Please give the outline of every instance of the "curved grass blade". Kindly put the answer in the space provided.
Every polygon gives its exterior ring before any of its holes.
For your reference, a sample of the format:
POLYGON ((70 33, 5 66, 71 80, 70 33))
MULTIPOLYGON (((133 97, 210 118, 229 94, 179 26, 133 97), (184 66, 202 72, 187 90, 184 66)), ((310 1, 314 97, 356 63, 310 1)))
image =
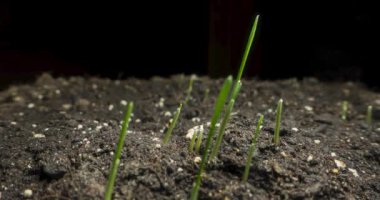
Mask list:
POLYGON ((112 194, 117 174, 117 172, 120 162, 121 153, 126 136, 133 109, 133 102, 129 102, 127 107, 127 111, 125 115, 120 134, 119 139, 114 157, 111 167, 110 173, 109 175, 105 193, 105 200, 111 200, 112 198, 112 194))
POLYGON ((242 60, 237 77, 236 78, 237 81, 241 80, 242 75, 245 67, 246 63, 251 47, 254 40, 255 35, 257 27, 258 22, 260 17, 259 15, 256 15, 254 23, 252 27, 248 41, 246 45, 246 46, 242 60))

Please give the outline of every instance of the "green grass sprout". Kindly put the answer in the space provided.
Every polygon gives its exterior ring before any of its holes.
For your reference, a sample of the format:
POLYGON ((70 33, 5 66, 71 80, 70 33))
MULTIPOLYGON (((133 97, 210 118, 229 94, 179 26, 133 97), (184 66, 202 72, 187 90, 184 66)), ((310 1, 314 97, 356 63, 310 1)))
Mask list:
POLYGON ((127 111, 125 115, 120 134, 119 139, 114 157, 113 162, 112 162, 110 171, 106 188, 105 195, 105 200, 111 200, 112 198, 112 194, 117 174, 118 166, 119 168, 121 154, 123 146, 126 136, 129 123, 131 119, 131 115, 133 110, 133 102, 129 102, 127 107, 127 111))
POLYGON ((188 102, 191 96, 192 89, 193 87, 193 83, 196 78, 196 77, 197 76, 193 75, 190 77, 188 90, 186 92, 187 94, 184 102, 185 106, 188 102))
POLYGON ((255 35, 258 23, 260 16, 258 15, 256 15, 254 23, 252 27, 248 41, 244 52, 242 60, 237 77, 236 78, 237 81, 241 80, 242 75, 245 67, 246 63, 251 47, 254 40, 255 35))
POLYGON ((177 109, 174 117, 170 123, 169 127, 165 134, 163 141, 163 144, 167 144, 170 139, 174 128, 176 124, 180 114, 183 104, 181 102, 179 106, 177 109))
POLYGON ((257 125, 256 128, 254 135, 252 139, 252 142, 249 148, 248 153, 247 159, 244 172, 242 179, 243 182, 246 183, 248 179, 250 168, 252 160, 252 159, 255 149, 258 137, 259 137, 262 126, 264 116, 262 115, 261 114, 257 125))
POLYGON ((197 175, 196 174, 196 179, 191 192, 191 197, 189 199, 194 200, 198 199, 199 188, 200 188, 202 178, 202 174, 206 165, 209 152, 211 145, 212 140, 215 132, 216 126, 225 103, 232 85, 232 76, 229 76, 224 82, 221 90, 217 99, 212 118, 209 131, 207 136, 206 145, 204 151, 199 169, 197 175))
POLYGON ((371 126, 372 124, 372 105, 369 105, 367 108, 366 123, 367 121, 368 126, 371 126))
POLYGON ((203 131, 204 133, 203 124, 199 129, 197 133, 197 139, 195 148, 195 152, 198 153, 199 153, 201 144, 203 137, 203 131))
POLYGON ((281 98, 278 102, 276 113, 276 120, 274 136, 274 141, 275 145, 278 145, 279 144, 280 134, 280 130, 281 118, 283 107, 283 101, 281 98))
POLYGON ((347 101, 343 101, 342 104, 341 118, 342 120, 346 120, 347 119, 348 107, 348 103, 347 101))
POLYGON ((216 141, 211 152, 209 160, 212 161, 214 160, 217 155, 219 151, 222 140, 224 135, 225 129, 230 117, 232 111, 234 106, 235 100, 237 95, 240 90, 241 86, 241 82, 239 81, 238 80, 235 88, 234 86, 234 89, 231 96, 232 96, 230 101, 224 114, 224 116, 221 123, 216 141))

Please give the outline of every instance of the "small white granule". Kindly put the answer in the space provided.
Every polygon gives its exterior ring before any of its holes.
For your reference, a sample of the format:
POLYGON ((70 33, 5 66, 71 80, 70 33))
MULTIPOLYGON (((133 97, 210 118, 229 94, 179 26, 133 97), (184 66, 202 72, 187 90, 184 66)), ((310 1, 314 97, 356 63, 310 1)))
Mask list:
POLYGON ((123 100, 121 100, 120 103, 121 105, 126 106, 127 105, 127 101, 123 100))

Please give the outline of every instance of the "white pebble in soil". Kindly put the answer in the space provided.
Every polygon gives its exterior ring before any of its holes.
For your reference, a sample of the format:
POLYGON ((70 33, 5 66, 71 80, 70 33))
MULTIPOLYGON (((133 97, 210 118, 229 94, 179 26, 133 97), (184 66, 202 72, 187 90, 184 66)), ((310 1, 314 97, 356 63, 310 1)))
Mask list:
POLYGON ((136 123, 141 123, 141 120, 140 119, 136 119, 135 122, 136 123))
POLYGON ((161 148, 161 145, 160 144, 156 144, 155 147, 157 148, 161 148))
POLYGON ((11 125, 17 125, 17 122, 13 121, 12 120, 11 125))
POLYGON ((331 152, 331 156, 334 157, 336 157, 336 153, 335 152, 331 152))
POLYGON ((120 103, 121 105, 126 106, 127 105, 127 101, 123 100, 121 100, 120 103))
POLYGON ((38 126, 36 124, 32 124, 32 127, 35 128, 38 126))
POLYGON ((298 132, 299 130, 299 129, 295 127, 294 126, 291 130, 295 132, 298 132))
POLYGON ((70 104, 63 104, 62 107, 63 109, 68 110, 73 106, 70 104))
POLYGON ((31 109, 35 107, 35 104, 33 103, 29 103, 27 106, 27 108, 31 109))
POLYGON ((29 198, 33 196, 33 191, 30 189, 25 189, 22 194, 24 197, 29 198))
POLYGON ((170 111, 166 111, 164 114, 165 117, 171 117, 172 115, 170 111))
POLYGON ((114 104, 113 106, 112 104, 108 106, 108 110, 111 111, 113 110, 114 106, 114 104))
POLYGON ((354 176, 355 177, 359 177, 359 175, 356 169, 348 168, 348 169, 354 176))
POLYGON ((321 141, 317 139, 318 140, 314 140, 315 145, 316 144, 320 144, 321 141))
POLYGON ((201 157, 197 156, 194 158, 194 163, 198 163, 202 160, 201 157))
POLYGON ((313 110, 314 109, 310 106, 306 105, 305 107, 304 105, 305 110, 309 112, 312 112, 313 110))
POLYGON ((338 168, 342 168, 342 169, 346 168, 346 164, 342 161, 338 160, 335 159, 334 161, 336 165, 338 168))
POLYGON ((82 129, 83 127, 82 123, 81 125, 80 123, 77 127, 78 130, 82 129))
POLYGON ((200 121, 200 118, 198 117, 194 117, 193 119, 192 117, 192 122, 197 123, 201 122, 200 121))
POLYGON ((313 160, 313 156, 311 155, 309 155, 307 159, 308 163, 309 162, 313 160))
POLYGON ((198 125, 200 126, 195 126, 188 130, 186 136, 184 137, 191 140, 193 136, 193 134, 194 134, 198 131, 203 131, 203 125, 198 125))

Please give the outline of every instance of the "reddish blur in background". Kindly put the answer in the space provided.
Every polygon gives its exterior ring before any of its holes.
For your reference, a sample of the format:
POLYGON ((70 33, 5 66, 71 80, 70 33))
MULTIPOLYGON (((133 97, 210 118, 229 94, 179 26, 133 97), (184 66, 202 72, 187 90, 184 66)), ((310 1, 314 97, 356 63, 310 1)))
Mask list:
POLYGON ((260 13, 261 19, 255 43, 247 65, 246 78, 256 77, 267 79, 313 76, 326 80, 347 80, 362 81, 373 87, 380 87, 380 80, 374 75, 379 64, 376 48, 379 46, 377 25, 379 24, 377 8, 372 1, 360 0, 345 1, 341 0, 297 1, 233 0, 200 0, 168 2, 156 1, 126 2, 122 3, 70 1, 35 1, 4 0, 0 2, 0 89, 12 83, 18 83, 31 80, 43 72, 51 72, 54 76, 91 75, 114 78, 123 78, 132 76, 146 78, 156 75, 167 76, 178 73, 193 73, 218 77, 237 72, 249 32, 255 15, 260 13))

